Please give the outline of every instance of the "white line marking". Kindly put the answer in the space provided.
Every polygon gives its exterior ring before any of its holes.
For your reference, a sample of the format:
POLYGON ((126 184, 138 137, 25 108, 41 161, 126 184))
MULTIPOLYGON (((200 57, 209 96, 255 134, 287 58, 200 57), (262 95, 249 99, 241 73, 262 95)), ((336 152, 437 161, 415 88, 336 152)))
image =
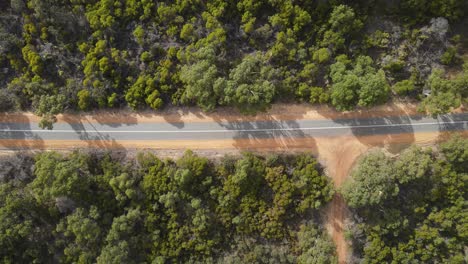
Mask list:
POLYGON ((367 125, 345 126, 314 127, 294 128, 282 128, 260 129, 246 129, 204 130, 145 130, 137 131, 129 130, 103 130, 99 131, 85 130, 41 130, 37 129, 27 130, 10 130, 6 129, 0 130, 0 132, 29 132, 52 133, 215 133, 238 132, 263 132, 286 131, 316 130, 342 129, 363 128, 395 127, 402 126, 425 126, 430 125, 453 124, 459 124, 468 122, 468 121, 440 122, 414 123, 398 124, 367 125))

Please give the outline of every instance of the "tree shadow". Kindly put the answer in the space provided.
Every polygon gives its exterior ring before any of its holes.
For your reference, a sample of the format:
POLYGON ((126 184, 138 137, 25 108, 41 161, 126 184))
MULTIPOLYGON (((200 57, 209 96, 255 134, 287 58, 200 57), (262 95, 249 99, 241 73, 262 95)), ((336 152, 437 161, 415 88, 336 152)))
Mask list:
POLYGON ((138 124, 137 114, 132 112, 124 111, 93 111, 88 114, 76 113, 69 113, 65 115, 58 117, 69 124, 74 123, 78 123, 94 121, 100 124, 105 124, 109 126, 114 128, 124 126, 128 126, 138 124))
MULTIPOLYGON (((125 147, 117 142, 115 138, 108 134, 100 132, 97 128, 94 127, 93 123, 88 121, 86 124, 94 128, 89 133, 81 119, 76 119, 73 115, 70 119, 68 115, 63 117, 63 121, 65 121, 74 131, 77 135, 80 140, 86 143, 88 148, 105 149, 124 149, 125 147)), ((114 128, 119 127, 123 125, 132 125, 129 123, 125 124, 115 123, 101 123, 109 126, 114 128)))
POLYGON ((42 138, 36 133, 32 131, 31 125, 31 121, 26 114, 18 113, 0 113, 0 148, 4 149, 15 150, 44 149, 44 142, 42 138))
POLYGON ((142 112, 142 116, 148 117, 150 118, 155 116, 159 116, 163 118, 167 123, 179 129, 184 129, 185 125, 184 121, 182 120, 182 116, 186 116, 190 114, 200 119, 204 119, 212 113, 204 111, 197 107, 169 107, 162 111, 142 112))
POLYGON ((335 110, 329 111, 319 111, 319 114, 331 120, 335 123, 347 127, 342 130, 349 130, 349 135, 353 137, 363 144, 369 147, 381 147, 392 153, 396 153, 408 147, 415 142, 414 130, 411 123, 419 120, 424 116, 417 114, 406 113, 405 109, 401 108, 396 105, 390 105, 397 110, 393 112, 379 111, 374 112, 371 110, 358 110, 351 112, 347 112, 341 113, 335 110))
MULTIPOLYGON (((436 117, 427 116, 420 114, 412 114, 392 115, 377 117, 378 116, 368 117, 367 112, 357 112, 350 118, 332 118, 333 122, 345 126, 349 127, 352 135, 362 143, 370 147, 385 147, 390 152, 394 154, 398 153, 416 141, 415 133, 437 132, 442 133, 452 131, 458 131, 467 130, 468 113, 457 113, 444 115, 440 115, 436 117)), ((327 118, 327 112, 323 115, 327 118)))
POLYGON ((302 119, 305 113, 294 113, 294 117, 289 120, 285 119, 276 119, 275 116, 267 113, 261 113, 256 116, 244 116, 235 114, 221 115, 216 113, 210 116, 217 124, 226 129, 225 138, 234 141, 232 145, 235 149, 251 151, 282 151, 286 152, 294 150, 309 151, 314 153, 317 158, 319 154, 314 137, 302 129, 300 125, 295 119, 302 119))
POLYGON ((468 113, 457 113, 459 114, 447 115, 443 115, 439 116, 439 120, 443 122, 439 122, 439 131, 443 133, 450 131, 459 131, 468 130, 468 113))
POLYGON ((349 126, 351 131, 352 135, 362 143, 371 147, 382 147, 387 149, 391 153, 397 153, 415 142, 415 132, 411 124, 412 120, 410 116, 398 116, 396 117, 388 117, 365 119, 361 119, 333 120, 336 122, 343 125, 349 126))

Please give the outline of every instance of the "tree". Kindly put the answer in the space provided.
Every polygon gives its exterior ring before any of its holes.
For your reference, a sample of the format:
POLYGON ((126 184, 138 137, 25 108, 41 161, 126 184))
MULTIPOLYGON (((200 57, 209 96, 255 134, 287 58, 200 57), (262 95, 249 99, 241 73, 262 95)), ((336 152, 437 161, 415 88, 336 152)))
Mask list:
POLYGON ((454 167, 462 172, 468 167, 468 141, 460 136, 462 135, 456 135, 451 138, 446 142, 440 145, 441 151, 450 164, 452 164, 454 167))
POLYGON ((159 109, 162 105, 162 99, 160 98, 160 94, 156 87, 156 82, 155 78, 154 78, 149 75, 140 75, 134 83, 127 91, 125 95, 125 100, 128 102, 129 106, 135 109, 141 108, 145 103, 154 109, 159 109))
POLYGON ((327 177, 319 172, 317 162, 311 155, 304 154, 297 156, 293 173, 294 184, 297 189, 297 193, 300 197, 300 202, 297 208, 298 212, 304 212, 309 209, 317 209, 324 205, 326 202, 330 201, 334 193, 332 185, 327 177))
POLYGON ((398 95, 407 95, 415 90, 415 88, 414 81, 407 79, 408 80, 403 80, 398 82, 394 84, 393 89, 398 95))
POLYGON ((387 101, 389 95, 390 89, 385 77, 385 74, 383 70, 379 70, 376 74, 367 74, 361 78, 361 88, 359 92, 359 100, 358 105, 361 106, 368 107, 383 103, 387 101))
POLYGON ((208 159, 201 157, 199 157, 189 150, 187 150, 181 158, 177 162, 178 167, 178 171, 176 172, 175 179, 180 187, 181 188, 188 193, 194 196, 204 195, 206 191, 208 191, 213 182, 212 178, 208 159))
POLYGON ((97 259, 97 263, 139 263, 144 257, 144 249, 142 243, 142 235, 140 234, 141 228, 141 221, 142 213, 137 209, 131 209, 124 215, 114 218, 110 229, 105 240, 105 245, 97 259))
POLYGON ((203 110, 208 111, 213 110, 219 99, 219 91, 214 90, 214 85, 216 80, 220 75, 220 74, 216 65, 216 54, 214 46, 205 46, 197 51, 194 56, 195 63, 188 65, 184 65, 181 69, 180 79, 186 86, 181 101, 185 103, 192 101, 195 101, 203 110))
POLYGON ((336 83, 332 86, 331 95, 331 101, 334 106, 340 111, 351 110, 356 104, 358 97, 358 91, 360 86, 358 76, 350 74, 345 76, 340 82, 336 83))
POLYGON ((298 263, 305 264, 327 264, 338 263, 335 246, 328 236, 322 232, 315 226, 311 222, 301 225, 299 230, 297 234, 298 238, 298 247, 301 253, 298 258, 298 263))
POLYGON ((344 5, 339 5, 334 7, 331 13, 326 25, 322 26, 321 30, 322 38, 320 46, 329 48, 334 51, 343 48, 345 44, 347 38, 357 31, 362 28, 363 24, 356 16, 354 11, 351 7, 344 5))
MULTIPOLYGON (((463 263, 464 254, 463 241, 466 232, 461 227, 467 220, 467 215, 462 212, 466 195, 465 180, 465 167, 459 171, 456 162, 451 164, 451 158, 445 156, 443 143, 438 153, 429 148, 411 147, 396 157, 390 158, 373 153, 361 160, 353 174, 353 180, 361 183, 352 183, 344 188, 344 196, 354 209, 355 218, 359 222, 353 227, 354 243, 358 254, 362 256, 362 261, 369 263, 396 262, 400 263, 423 262, 440 262, 463 263), (356 193, 369 193, 360 187, 360 185, 372 190, 382 190, 381 186, 376 186, 372 177, 379 178, 384 167, 393 167, 393 180, 385 184, 387 190, 397 190, 391 195, 381 195, 365 202, 357 202, 356 193), (363 167, 367 171, 357 178, 355 173, 362 172, 363 167), (371 201, 377 201, 379 207, 372 207, 371 201), (369 165, 369 159, 375 160, 369 165)), ((468 141, 460 138, 448 140, 447 147, 448 153, 457 153, 453 156, 460 156, 458 145, 465 146, 468 141), (455 151, 448 150, 453 147, 455 151)))
POLYGON ((442 55, 440 59, 443 64, 448 65, 452 64, 456 56, 457 51, 455 47, 448 47, 447 49, 442 55))
POLYGON ((451 92, 437 92, 436 94, 432 94, 423 100, 419 108, 422 111, 430 114, 433 116, 449 113, 451 109, 459 107, 461 103, 460 97, 451 92))
POLYGON ((357 208, 362 207, 379 205, 386 199, 398 194, 398 187, 395 182, 394 169, 390 159, 386 157, 384 153, 380 152, 374 152, 364 157, 357 168, 351 173, 351 179, 343 184, 342 191, 343 196, 349 205, 357 208))
POLYGON ((15 110, 16 106, 15 105, 15 96, 8 91, 8 90, 3 89, 1 90, 0 91, 0 111, 6 112, 4 111, 10 111, 15 110))
POLYGON ((435 69, 429 77, 428 84, 431 90, 430 95, 423 100, 420 105, 419 110, 435 116, 442 114, 448 113, 451 109, 459 107, 461 104, 461 92, 458 85, 456 81, 449 80, 444 78, 444 71, 440 69, 435 69))
POLYGON ((140 191, 138 187, 140 180, 137 175, 133 175, 127 172, 123 172, 117 176, 110 179, 109 184, 114 192, 116 200, 121 204, 125 204, 130 201, 136 203, 141 196, 140 191))
POLYGON ((77 93, 78 99, 78 105, 79 109, 83 110, 87 110, 88 109, 90 105, 90 101, 91 99, 90 94, 88 90, 81 90, 77 93))
POLYGON ((0 185, 0 254, 4 263, 33 262, 47 262, 52 256, 47 249, 52 246, 43 242, 49 241, 51 232, 48 228, 46 224, 48 220, 44 212, 45 208, 41 208, 35 201, 33 197, 22 187, 2 182, 0 185))
POLYGON ((427 176, 431 167, 433 161, 431 155, 430 149, 429 152, 417 147, 411 147, 400 154, 399 158, 395 163, 395 177, 400 184, 405 184, 414 181, 423 177, 427 176))
POLYGON ((333 82, 330 98, 332 103, 337 109, 342 111, 346 110, 350 110, 357 105, 361 106, 368 107, 385 102, 388 98, 390 89, 385 77, 385 73, 381 70, 377 71, 373 66, 373 62, 371 58, 367 56, 358 56, 353 67, 351 62, 346 55, 341 55, 336 58, 336 62, 330 66, 330 76, 333 82))
POLYGON ((26 84, 22 92, 32 97, 32 106, 36 115, 37 115, 43 118, 38 125, 42 128, 52 129, 53 125, 56 121, 56 115, 63 112, 66 99, 63 94, 58 94, 58 89, 51 83, 49 83, 39 78, 35 78, 32 82, 26 84))
MULTIPOLYGON (((46 152, 37 156, 35 165, 34 174, 37 176, 31 184, 31 187, 35 197, 39 203, 46 204, 58 204, 58 198, 67 198, 71 199, 75 202, 82 202, 86 203, 88 199, 88 193, 91 180, 87 157, 86 155, 75 152, 67 159, 55 152, 46 152)), ((66 211, 71 208, 65 208, 66 211)))
POLYGON ((89 211, 83 208, 78 208, 64 219, 57 225, 57 231, 63 234, 64 238, 63 245, 65 246, 64 251, 64 261, 69 263, 74 262, 81 262, 85 263, 89 262, 93 262, 96 258, 99 252, 100 243, 102 239, 102 233, 99 221, 100 216, 97 207, 92 207, 89 211))
POLYGON ((313 57, 314 61, 315 61, 321 64, 324 63, 328 62, 330 58, 330 53, 328 49, 326 48, 321 48, 314 52, 313 57))
POLYGON ((180 37, 181 39, 186 41, 193 40, 194 38, 194 27, 193 25, 188 23, 183 26, 180 32, 180 37))
POLYGON ((224 95, 223 102, 229 105, 235 105, 242 113, 251 114, 266 110, 270 105, 276 92, 276 83, 274 79, 276 72, 271 66, 263 66, 266 62, 261 54, 246 55, 240 64, 230 71, 229 80, 222 78, 215 81, 215 90, 224 95))

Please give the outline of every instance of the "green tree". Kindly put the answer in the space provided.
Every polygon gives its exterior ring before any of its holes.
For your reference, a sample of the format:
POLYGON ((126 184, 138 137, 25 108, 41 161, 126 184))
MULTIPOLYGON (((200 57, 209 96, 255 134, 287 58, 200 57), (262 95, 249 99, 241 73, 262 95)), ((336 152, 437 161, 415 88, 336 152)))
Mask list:
POLYGON ((97 208, 92 206, 89 211, 82 208, 78 208, 71 214, 62 220, 57 226, 57 231, 65 237, 61 243, 65 246, 64 251, 64 261, 68 263, 78 262, 81 263, 86 263, 93 262, 99 253, 100 243, 102 239, 102 232, 99 220, 100 216, 97 208))
POLYGON ((359 78, 355 75, 350 74, 345 76, 340 82, 333 84, 331 92, 331 101, 334 106, 341 111, 350 110, 355 107, 358 99, 358 91, 360 86, 359 82, 359 78))
POLYGON ((53 129, 52 124, 49 120, 53 120, 55 123, 55 116, 63 111, 65 99, 64 95, 52 95, 48 96, 44 95, 40 97, 37 107, 36 105, 35 113, 43 118, 39 124, 41 128, 53 129))
POLYGON ((375 154, 366 157, 357 165, 357 169, 353 172, 353 183, 344 187, 344 197, 354 208, 355 217, 360 221, 353 228, 354 241, 357 250, 364 262, 369 263, 396 262, 400 263, 423 262, 440 262, 463 263, 464 251, 461 241, 466 237, 463 226, 468 219, 462 208, 466 196, 465 179, 465 167, 461 168, 444 153, 454 153, 455 157, 463 155, 463 151, 457 151, 466 146, 466 140, 459 138, 454 138, 441 146, 438 153, 429 148, 412 147, 406 150, 397 157, 391 158, 385 157, 380 154, 381 158, 375 159, 375 154), (358 186, 363 186, 376 191, 386 189, 394 193, 390 195, 380 195, 387 192, 382 190, 379 196, 365 202, 356 202, 362 199, 355 199, 358 192, 369 193, 358 186), (376 187, 372 178, 379 178, 384 167, 393 167, 393 180, 384 184, 387 188, 376 187), (370 201, 377 201, 378 208, 369 208, 370 201), (362 168, 366 168, 360 177, 356 177, 355 173, 362 172, 362 168), (369 165, 369 158, 375 161, 369 165))
POLYGON ((338 263, 335 246, 328 236, 321 231, 315 226, 311 223, 300 225, 300 229, 297 234, 298 238, 298 248, 301 253, 298 257, 298 263, 305 264, 327 264, 338 263))
POLYGON ((313 57, 314 61, 315 61, 321 64, 324 63, 328 62, 330 58, 330 53, 328 49, 326 48, 322 48, 320 49, 319 49, 313 53, 313 57))
POLYGON ((157 90, 155 77, 154 78, 149 75, 140 75, 130 88, 127 91, 125 95, 125 100, 128 102, 129 106, 135 109, 141 108, 145 103, 155 110, 161 107, 163 103, 158 90, 157 90))
POLYGON ((440 59, 443 64, 448 65, 452 64, 456 56, 457 51, 455 47, 448 47, 447 49, 442 55, 440 59))
POLYGON ((88 166, 88 156, 75 151, 69 158, 65 159, 62 155, 55 152, 45 152, 36 156, 36 161, 34 171, 36 178, 31 183, 31 187, 35 197, 39 203, 49 204, 56 203, 57 198, 65 197, 72 199, 76 202, 87 202, 90 184, 92 180, 88 166))
POLYGON ((51 231, 47 225, 48 218, 46 214, 43 214, 45 208, 41 208, 27 190, 14 185, 2 182, 0 185, 0 253, 2 262, 8 263, 29 262, 27 263, 38 262, 47 262, 52 256, 48 250, 51 246, 44 242, 50 240, 51 231))
POLYGON ((415 85, 413 80, 407 79, 408 80, 403 80, 398 82, 393 86, 393 90, 399 95, 407 95, 415 90, 415 85))
POLYGON ((104 246, 97 259, 97 263, 139 263, 144 257, 144 249, 142 244, 141 221, 142 213, 137 209, 131 209, 125 214, 113 219, 112 226, 107 235, 104 246))
POLYGON ((468 140, 464 139, 461 135, 456 135, 451 138, 446 142, 440 145, 441 151, 450 164, 451 164, 458 170, 462 172, 468 167, 468 140))
POLYGON ((395 164, 395 176, 397 180, 400 184, 404 184, 426 176, 430 171, 433 160, 432 159, 431 153, 430 149, 429 152, 417 147, 412 147, 402 152, 395 164))
MULTIPOLYGON (((430 95, 423 100, 420 105, 419 110, 435 116, 442 114, 448 113, 451 109, 459 107, 461 104, 461 92, 460 88, 464 86, 457 85, 457 81, 445 79, 444 76, 444 71, 440 69, 435 69, 429 77, 428 84, 431 90, 430 95)), ((462 80, 463 76, 462 74, 460 80, 462 80)))
POLYGON ((346 55, 341 55, 336 58, 336 62, 330 66, 330 76, 333 82, 330 96, 332 104, 340 111, 350 110, 357 105, 361 106, 368 107, 385 102, 388 98, 390 90, 389 86, 386 80, 385 73, 381 70, 377 71, 373 66, 373 62, 371 58, 367 56, 361 56, 357 57, 354 66, 346 55))
POLYGON ((326 202, 330 201, 334 193, 332 185, 327 177, 319 172, 318 163, 311 155, 303 154, 296 158, 293 174, 294 183, 298 193, 300 196, 300 202, 297 208, 298 212, 304 212, 308 209, 317 209, 324 205, 326 202))
POLYGON ((364 75, 361 79, 361 88, 359 92, 359 100, 358 105, 361 106, 368 107, 383 103, 387 101, 389 96, 390 89, 385 77, 385 74, 383 70, 379 70, 377 73, 364 75))
POLYGON ((90 101, 91 99, 90 94, 88 90, 81 90, 77 93, 78 99, 78 105, 79 109, 83 110, 87 110, 88 109, 90 105, 90 101))
POLYGON ((322 38, 320 45, 323 47, 327 47, 334 51, 343 48, 347 39, 354 33, 361 29, 363 25, 362 21, 356 17, 354 10, 350 7, 345 5, 338 5, 334 7, 326 24, 322 26, 321 30, 322 38))
POLYGON ((386 199, 398 194, 398 187, 395 182, 394 167, 390 159, 381 152, 375 152, 364 157, 357 168, 352 172, 350 180, 345 182, 342 188, 342 193, 348 204, 352 207, 358 207, 373 206, 381 204, 386 199))
POLYGON ((261 54, 246 55, 240 64, 230 71, 229 80, 223 79, 218 79, 215 83, 215 90, 224 95, 223 101, 228 105, 236 105, 242 113, 251 114, 268 109, 272 102, 276 91, 276 82, 274 79, 276 72, 271 66, 265 66, 266 62, 261 54))
POLYGON ((195 53, 194 57, 195 63, 188 65, 184 65, 181 69, 180 79, 185 85, 185 90, 182 96, 182 102, 187 103, 194 100, 203 110, 208 111, 213 110, 219 99, 219 91, 214 90, 214 85, 216 80, 220 75, 216 63, 217 61, 215 47, 211 46, 207 46, 200 49, 195 53))

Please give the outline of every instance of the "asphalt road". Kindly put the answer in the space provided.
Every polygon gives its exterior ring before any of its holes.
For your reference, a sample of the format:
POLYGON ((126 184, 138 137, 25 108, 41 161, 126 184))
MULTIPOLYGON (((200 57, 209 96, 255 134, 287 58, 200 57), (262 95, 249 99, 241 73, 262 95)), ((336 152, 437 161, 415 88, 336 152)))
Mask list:
POLYGON ((168 123, 168 122, 129 124, 88 122, 78 123, 56 123, 53 130, 43 130, 39 128, 37 123, 10 123, 6 122, 0 123, 0 149, 2 140, 21 140, 25 139, 54 140, 113 140, 117 141, 134 140, 214 140, 218 139, 269 138, 330 137, 348 135, 360 136, 443 131, 460 131, 468 129, 468 113, 461 113, 440 116, 436 118, 421 116, 408 116, 373 118, 322 120, 286 120, 243 122, 188 122, 168 123))

